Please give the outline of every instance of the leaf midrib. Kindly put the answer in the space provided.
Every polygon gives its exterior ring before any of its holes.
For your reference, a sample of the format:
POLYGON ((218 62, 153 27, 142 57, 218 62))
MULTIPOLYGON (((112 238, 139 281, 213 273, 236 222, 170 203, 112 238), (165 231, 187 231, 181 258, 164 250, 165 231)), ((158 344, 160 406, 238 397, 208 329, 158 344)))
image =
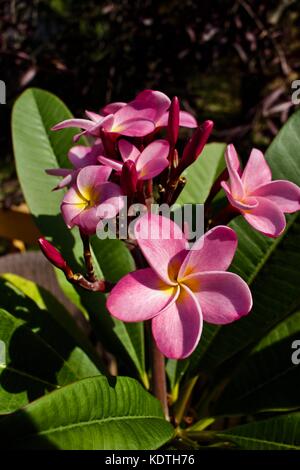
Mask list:
POLYGON ((26 435, 19 438, 17 440, 27 439, 34 436, 43 436, 51 434, 58 432, 62 432, 66 431, 70 429, 92 426, 96 424, 100 424, 101 426, 107 423, 115 421, 136 420, 148 420, 150 419, 155 420, 159 420, 163 422, 167 422, 163 417, 155 416, 145 416, 135 415, 133 416, 119 416, 100 419, 96 419, 92 421, 82 421, 78 423, 74 423, 64 426, 60 426, 43 431, 26 435))
POLYGON ((222 434, 218 434, 218 436, 224 437, 224 436, 230 440, 231 437, 236 438, 240 440, 256 442, 258 443, 271 444, 275 445, 278 447, 284 447, 288 449, 292 449, 299 450, 300 446, 291 445, 276 441, 270 441, 263 439, 253 438, 230 433, 226 434, 224 433, 220 433, 222 434))

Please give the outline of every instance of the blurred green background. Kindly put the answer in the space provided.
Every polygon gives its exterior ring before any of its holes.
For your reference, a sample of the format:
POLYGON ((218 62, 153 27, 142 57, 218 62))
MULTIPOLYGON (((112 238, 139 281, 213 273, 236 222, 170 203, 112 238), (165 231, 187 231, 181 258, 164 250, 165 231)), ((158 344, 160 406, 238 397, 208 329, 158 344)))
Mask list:
POLYGON ((246 153, 252 145, 265 148, 293 110, 291 99, 291 81, 299 78, 300 60, 300 6, 298 0, 236 1, 201 1, 197 0, 143 1, 56 0, 8 1, 0 0, 0 79, 7 83, 7 105, 0 105, 0 203, 6 207, 22 199, 14 171, 10 134, 10 114, 14 99, 27 87, 36 86, 52 91, 65 101, 75 115, 80 116, 84 109, 96 110, 109 101, 132 99, 137 92, 145 88, 160 89, 170 96, 177 95, 181 98, 182 106, 196 115, 199 120, 209 118, 215 121, 214 140, 233 141, 246 153))

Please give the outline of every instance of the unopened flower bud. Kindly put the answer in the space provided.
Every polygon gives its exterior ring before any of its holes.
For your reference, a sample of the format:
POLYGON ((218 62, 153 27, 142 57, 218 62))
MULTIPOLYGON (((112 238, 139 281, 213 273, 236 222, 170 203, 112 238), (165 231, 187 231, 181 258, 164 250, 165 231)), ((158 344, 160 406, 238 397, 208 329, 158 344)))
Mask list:
POLYGON ((120 180, 121 188, 124 194, 128 196, 132 196, 136 191, 137 187, 137 181, 138 177, 135 163, 130 160, 128 160, 124 162, 122 169, 121 176, 120 180))
POLYGON ((176 174, 178 176, 188 167, 197 160, 203 149, 212 131, 213 127, 213 121, 207 120, 198 127, 187 144, 184 149, 183 155, 180 161, 177 169, 176 174))
POLYGON ((68 266, 66 262, 59 251, 49 242, 43 237, 40 237, 38 240, 39 245, 41 250, 45 256, 53 265, 59 269, 60 269, 65 272, 68 270, 68 266))
POLYGON ((171 149, 174 148, 177 142, 179 130, 180 109, 179 102, 178 98, 175 96, 172 100, 169 112, 167 131, 167 138, 170 144, 171 149))

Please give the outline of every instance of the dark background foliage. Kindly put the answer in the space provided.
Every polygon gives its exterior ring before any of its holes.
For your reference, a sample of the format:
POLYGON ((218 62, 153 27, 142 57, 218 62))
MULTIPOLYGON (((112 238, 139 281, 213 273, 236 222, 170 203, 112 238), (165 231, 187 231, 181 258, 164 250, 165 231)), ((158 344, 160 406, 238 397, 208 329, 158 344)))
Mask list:
POLYGON ((11 107, 17 95, 27 86, 37 86, 53 92, 62 98, 77 116, 87 109, 96 110, 108 101, 132 99, 137 92, 145 88, 161 89, 170 96, 177 95, 181 97, 183 107, 197 115, 199 119, 208 118, 215 120, 214 140, 233 141, 246 152, 252 144, 265 148, 292 111, 291 96, 291 81, 299 76, 300 62, 299 2, 295 0, 235 1, 224 0, 200 1, 194 0, 144 1, 48 0, 1 0, 0 5, 0 79, 5 81, 7 86, 7 105, 0 106, 0 174, 2 190, 0 201, 10 204, 9 193, 15 199, 20 197, 15 180, 9 129, 11 107))

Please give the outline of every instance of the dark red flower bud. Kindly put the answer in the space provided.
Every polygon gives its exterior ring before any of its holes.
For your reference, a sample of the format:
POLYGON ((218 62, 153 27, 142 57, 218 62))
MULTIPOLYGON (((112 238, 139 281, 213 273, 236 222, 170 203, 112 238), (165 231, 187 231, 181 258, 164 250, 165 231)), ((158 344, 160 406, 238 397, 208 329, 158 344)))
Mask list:
POLYGON ((138 179, 136 167, 134 162, 130 160, 127 160, 123 165, 120 180, 121 187, 124 194, 130 197, 131 196, 136 192, 137 186, 137 181, 138 179))
POLYGON ((39 245, 41 250, 47 259, 56 267, 60 269, 65 272, 69 268, 66 262, 59 251, 49 242, 43 237, 40 237, 38 240, 39 245))
POLYGON ((198 127, 187 144, 184 149, 183 155, 180 161, 177 169, 176 174, 178 176, 188 167, 197 160, 203 149, 212 131, 214 125, 212 121, 207 120, 198 127))
POLYGON ((167 131, 167 138, 170 144, 170 148, 174 148, 177 142, 179 130, 179 123, 180 107, 178 98, 175 96, 172 100, 169 112, 167 131))

